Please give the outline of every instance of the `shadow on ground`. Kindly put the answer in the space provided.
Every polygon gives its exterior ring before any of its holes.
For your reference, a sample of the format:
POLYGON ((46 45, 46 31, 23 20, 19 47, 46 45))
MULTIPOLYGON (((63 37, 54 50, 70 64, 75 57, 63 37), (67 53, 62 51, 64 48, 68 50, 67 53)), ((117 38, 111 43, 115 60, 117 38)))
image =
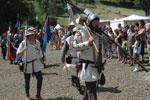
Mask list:
MULTIPOLYGON (((65 98, 60 97, 52 99, 43 99, 46 100, 75 100, 70 98, 64 97, 65 98)), ((38 99, 32 98, 29 100, 36 100, 38 99)))
POLYGON ((58 73, 43 73, 42 71, 42 75, 58 75, 58 73))
POLYGON ((60 97, 59 98, 53 99, 46 99, 49 100, 75 100, 70 98, 64 97, 65 98, 60 97))
POLYGON ((113 88, 115 87, 99 87, 97 91, 98 92, 106 92, 117 93, 121 93, 122 91, 116 88, 119 88, 117 87, 113 88))
POLYGON ((45 68, 58 67, 59 67, 61 63, 56 64, 46 65, 45 68))

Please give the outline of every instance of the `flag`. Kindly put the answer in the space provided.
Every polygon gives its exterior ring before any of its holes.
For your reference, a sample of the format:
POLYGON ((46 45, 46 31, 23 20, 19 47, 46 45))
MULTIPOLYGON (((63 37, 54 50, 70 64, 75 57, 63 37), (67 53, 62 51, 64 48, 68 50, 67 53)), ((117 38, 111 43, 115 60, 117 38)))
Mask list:
POLYGON ((19 21, 19 13, 17 16, 17 21, 15 25, 15 33, 19 32, 18 31, 20 22, 19 21))
POLYGON ((10 21, 9 26, 5 33, 7 38, 7 36, 8 36, 11 30, 11 23, 10 21))
POLYGON ((46 49, 47 44, 49 41, 51 37, 50 27, 49 22, 49 17, 47 16, 44 26, 44 35, 43 42, 42 53, 43 55, 46 49))
POLYGON ((19 26, 19 21, 17 20, 15 27, 16 28, 20 27, 19 26))
POLYGON ((17 33, 19 26, 19 21, 17 20, 15 27, 15 33, 17 33))
POLYGON ((5 33, 6 35, 7 38, 7 36, 10 32, 10 25, 9 27, 5 33))
POLYGON ((74 20, 73 15, 73 13, 72 9, 68 3, 67 4, 67 8, 70 15, 69 18, 70 18, 69 21, 70 23, 70 20, 74 20))

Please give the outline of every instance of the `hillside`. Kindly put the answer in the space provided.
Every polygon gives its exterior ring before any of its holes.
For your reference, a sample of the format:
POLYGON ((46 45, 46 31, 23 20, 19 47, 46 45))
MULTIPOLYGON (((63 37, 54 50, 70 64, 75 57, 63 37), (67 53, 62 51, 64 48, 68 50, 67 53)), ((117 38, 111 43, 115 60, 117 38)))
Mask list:
MULTIPOLYGON (((143 10, 132 9, 130 8, 125 8, 109 5, 105 5, 99 2, 97 1, 99 0, 94 0, 97 2, 94 4, 89 4, 77 3, 79 4, 75 5, 81 9, 83 9, 87 8, 96 14, 102 19, 104 20, 111 19, 111 20, 116 18, 119 19, 117 18, 122 18, 128 16, 132 14, 135 14, 144 16, 145 14, 143 10)), ((62 24, 60 25, 65 25, 67 24, 69 19, 67 18, 69 17, 58 17, 58 23, 62 24)), ((74 1, 73 4, 76 4, 74 1)), ((65 16, 68 16, 66 13, 65 16)))

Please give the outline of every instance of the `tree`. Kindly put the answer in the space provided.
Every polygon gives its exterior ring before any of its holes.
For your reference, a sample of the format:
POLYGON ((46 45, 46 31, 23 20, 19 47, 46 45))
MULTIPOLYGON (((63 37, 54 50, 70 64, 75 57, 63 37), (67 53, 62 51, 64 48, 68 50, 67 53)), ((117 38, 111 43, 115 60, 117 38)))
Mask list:
POLYGON ((7 30, 10 22, 11 22, 11 24, 12 30, 14 28, 17 20, 17 16, 19 13, 19 20, 22 22, 28 18, 32 12, 30 11, 32 11, 28 5, 27 1, 25 0, 0 0, 0 16, 1 14, 0 19, 0 28, 1 26, 0 30, 0 34, 1 34, 7 30))
POLYGON ((150 5, 150 0, 135 0, 134 2, 136 7, 139 7, 145 11, 145 15, 149 15, 150 5))

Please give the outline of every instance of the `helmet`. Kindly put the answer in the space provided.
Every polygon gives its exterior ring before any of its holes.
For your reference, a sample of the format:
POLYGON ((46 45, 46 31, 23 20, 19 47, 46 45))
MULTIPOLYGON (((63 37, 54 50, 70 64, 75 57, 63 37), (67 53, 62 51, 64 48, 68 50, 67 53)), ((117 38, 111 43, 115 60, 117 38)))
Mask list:
POLYGON ((98 21, 99 19, 99 17, 98 16, 94 14, 90 14, 88 17, 88 21, 89 25, 90 25, 92 21, 97 19, 98 21))

